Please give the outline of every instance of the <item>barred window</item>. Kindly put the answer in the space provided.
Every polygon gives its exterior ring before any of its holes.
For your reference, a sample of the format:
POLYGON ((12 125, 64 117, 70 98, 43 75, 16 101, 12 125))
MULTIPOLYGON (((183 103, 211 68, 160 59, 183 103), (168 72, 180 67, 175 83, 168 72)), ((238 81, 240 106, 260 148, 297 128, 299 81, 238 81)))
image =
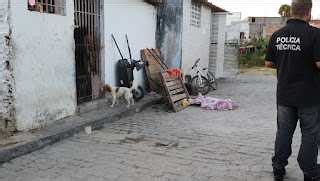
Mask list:
POLYGON ((33 11, 35 11, 43 13, 56 14, 61 15, 65 15, 65 0, 28 0, 28 10, 33 11))
POLYGON ((201 25, 201 5, 200 3, 192 2, 191 9, 191 14, 190 25, 192 26, 199 27, 200 29, 201 25))

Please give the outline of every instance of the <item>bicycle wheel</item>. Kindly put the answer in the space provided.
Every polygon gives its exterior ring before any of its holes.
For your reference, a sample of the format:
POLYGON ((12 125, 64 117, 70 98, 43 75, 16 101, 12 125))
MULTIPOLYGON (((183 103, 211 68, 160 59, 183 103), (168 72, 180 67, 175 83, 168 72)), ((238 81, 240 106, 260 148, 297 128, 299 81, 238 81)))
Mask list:
POLYGON ((208 70, 207 75, 208 79, 210 83, 210 85, 213 90, 217 90, 218 88, 218 84, 216 79, 213 73, 209 71, 208 70))
POLYGON ((192 93, 193 92, 197 94, 202 93, 200 94, 205 95, 209 93, 210 89, 210 83, 207 78, 203 77, 204 76, 198 77, 200 76, 197 76, 193 77, 193 78, 191 82, 192 89, 192 93))

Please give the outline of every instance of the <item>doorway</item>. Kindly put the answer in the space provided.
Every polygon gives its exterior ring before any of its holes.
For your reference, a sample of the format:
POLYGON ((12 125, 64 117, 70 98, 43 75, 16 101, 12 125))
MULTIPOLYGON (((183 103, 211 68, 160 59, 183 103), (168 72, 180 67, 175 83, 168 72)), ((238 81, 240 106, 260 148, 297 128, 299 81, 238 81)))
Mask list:
POLYGON ((77 100, 78 104, 91 101, 96 99, 100 97, 101 77, 102 73, 101 68, 101 41, 102 37, 101 14, 101 0, 74 0, 75 12, 74 16, 75 20, 75 27, 74 31, 75 47, 76 81, 77 93, 77 100))

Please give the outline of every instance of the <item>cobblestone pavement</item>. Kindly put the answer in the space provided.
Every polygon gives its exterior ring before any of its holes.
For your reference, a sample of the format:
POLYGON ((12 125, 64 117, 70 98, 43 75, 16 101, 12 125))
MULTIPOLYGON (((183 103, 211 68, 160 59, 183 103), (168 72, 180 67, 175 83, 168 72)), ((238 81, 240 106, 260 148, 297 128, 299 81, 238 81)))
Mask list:
MULTIPOLYGON (((243 75, 233 80, 228 80, 220 85, 220 90, 212 93, 212 96, 223 98, 232 98, 240 107, 236 111, 226 112, 206 111, 196 107, 191 107, 179 113, 168 113, 162 105, 151 107, 147 110, 135 116, 110 124, 106 124, 102 130, 94 131, 91 135, 81 134, 41 150, 19 158, 0 166, 0 181, 98 181, 102 180, 129 181, 208 181, 245 181, 272 180, 271 163, 270 159, 272 155, 276 124, 275 119, 275 78, 271 76, 247 76, 243 75)), ((288 169, 288 180, 302 180, 302 175, 295 160, 297 154, 299 135, 296 135, 294 143, 294 153, 288 169)))

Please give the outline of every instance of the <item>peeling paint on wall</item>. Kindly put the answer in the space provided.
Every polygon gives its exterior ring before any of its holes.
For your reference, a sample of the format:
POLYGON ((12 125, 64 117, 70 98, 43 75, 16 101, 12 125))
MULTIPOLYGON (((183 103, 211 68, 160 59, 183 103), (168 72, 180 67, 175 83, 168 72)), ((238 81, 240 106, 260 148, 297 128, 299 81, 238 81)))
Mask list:
POLYGON ((8 15, 9 13, 9 5, 8 0, 2 0, 0 3, 0 131, 10 132, 15 130, 15 120, 14 97, 14 80, 12 71, 11 60, 12 51, 11 40, 11 34, 8 15))
POLYGON ((157 44, 157 48, 160 48, 163 57, 169 67, 181 68, 182 54, 182 42, 183 20, 183 0, 177 0, 173 1, 165 1, 167 2, 162 4, 158 7, 157 22, 157 32, 156 36, 157 44))

